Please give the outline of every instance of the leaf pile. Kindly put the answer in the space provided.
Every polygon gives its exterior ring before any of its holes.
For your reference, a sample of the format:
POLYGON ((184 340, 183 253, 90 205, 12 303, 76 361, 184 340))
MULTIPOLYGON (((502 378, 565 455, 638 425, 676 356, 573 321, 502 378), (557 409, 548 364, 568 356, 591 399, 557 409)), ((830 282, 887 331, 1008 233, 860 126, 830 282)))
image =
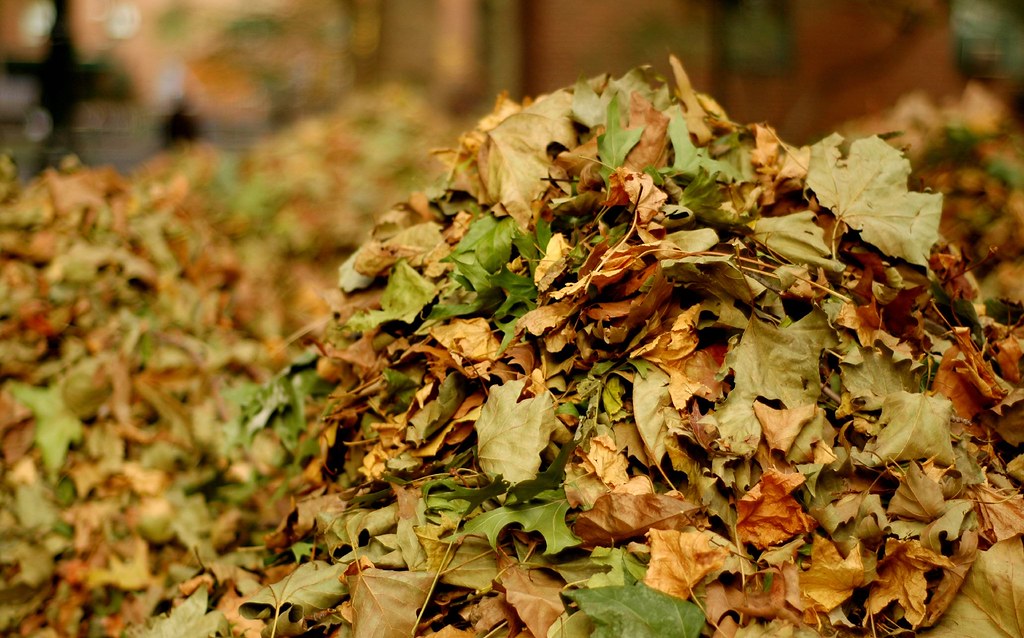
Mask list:
POLYGON ((891 143, 906 145, 914 170, 911 180, 943 194, 942 234, 952 244, 956 244, 970 265, 969 275, 977 280, 982 296, 1024 300, 1024 274, 1020 261, 1024 254, 1024 131, 1006 104, 979 84, 969 84, 960 99, 940 106, 922 95, 908 95, 891 110, 876 118, 852 123, 852 130, 892 133, 891 143))
POLYGON ((281 346, 282 309, 245 270, 230 241, 202 218, 188 214, 186 181, 132 183, 109 169, 85 169, 71 165, 60 171, 47 171, 21 191, 12 180, 0 205, 0 531, 0 633, 7 635, 120 635, 126 624, 142 622, 179 593, 179 582, 192 589, 212 578, 199 572, 217 573, 221 605, 259 588, 262 581, 242 568, 264 570, 259 554, 247 551, 278 518, 271 495, 285 481, 292 462, 318 450, 300 450, 306 423, 304 397, 317 382, 312 360, 296 363, 272 377, 296 353, 281 346), (257 398, 264 412, 254 414, 251 407, 257 398))
MULTIPOLYGON (((319 370, 334 385, 321 422, 325 453, 305 470, 306 492, 267 542, 270 550, 304 556, 289 576, 244 602, 241 615, 265 622, 264 636, 610 636, 910 635, 930 627, 932 636, 1018 635, 1024 523, 1021 390, 1021 307, 1010 303, 975 304, 962 257, 939 241, 941 196, 907 190, 910 163, 881 139, 830 137, 803 149, 782 143, 769 126, 731 123, 711 99, 695 92, 676 63, 671 86, 641 68, 619 78, 596 77, 522 105, 504 99, 448 156, 450 176, 439 190, 391 210, 340 272, 348 300, 329 336, 319 370)), ((181 606, 163 622, 169 627, 187 617, 181 606)))

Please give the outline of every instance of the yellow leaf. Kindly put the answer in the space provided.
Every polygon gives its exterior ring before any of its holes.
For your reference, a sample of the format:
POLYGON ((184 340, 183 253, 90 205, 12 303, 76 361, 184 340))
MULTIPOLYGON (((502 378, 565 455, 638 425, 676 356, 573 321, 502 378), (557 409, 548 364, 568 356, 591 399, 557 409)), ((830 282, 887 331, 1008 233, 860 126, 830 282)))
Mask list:
POLYGON ((800 588, 804 599, 808 601, 809 605, 819 611, 828 612, 841 604, 851 596, 855 588, 864 584, 865 571, 858 544, 853 547, 844 560, 833 543, 826 538, 816 537, 812 548, 811 567, 800 576, 800 588))

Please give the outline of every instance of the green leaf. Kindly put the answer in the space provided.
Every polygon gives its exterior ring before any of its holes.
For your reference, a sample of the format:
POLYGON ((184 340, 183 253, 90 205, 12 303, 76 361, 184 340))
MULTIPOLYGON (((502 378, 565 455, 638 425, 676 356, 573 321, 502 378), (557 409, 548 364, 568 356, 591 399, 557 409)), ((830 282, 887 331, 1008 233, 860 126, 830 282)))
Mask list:
POLYGON ((205 587, 201 587, 180 605, 172 610, 168 615, 149 620, 144 628, 129 632, 130 638, 180 638, 185 636, 197 638, 207 638, 232 635, 228 621, 222 612, 216 610, 207 612, 208 594, 205 587))
POLYGON ((822 205, 832 210, 836 217, 861 233, 863 240, 877 247, 887 255, 904 259, 914 264, 927 266, 932 245, 937 241, 942 204, 941 195, 907 191, 907 182, 911 169, 908 160, 877 136, 854 141, 846 158, 842 158, 839 147, 843 140, 842 136, 834 134, 812 146, 807 183, 822 205))
POLYGON ((719 226, 731 224, 740 219, 734 213, 722 210, 721 205, 725 199, 720 187, 713 175, 701 167, 683 190, 679 200, 679 205, 683 208, 692 212, 697 219, 706 223, 719 226))
POLYGON ((809 210, 778 217, 762 217, 757 220, 755 228, 754 237, 772 251, 795 263, 822 267, 833 272, 842 272, 845 267, 843 263, 830 258, 830 250, 824 240, 824 231, 814 222, 815 214, 809 210))
POLYGON ((931 459, 947 467, 955 462, 949 428, 950 419, 953 413, 950 399, 940 395, 932 396, 902 391, 889 394, 883 401, 881 414, 877 425, 880 429, 879 435, 864 446, 865 462, 871 466, 903 461, 931 459))
POLYGON ((639 141, 642 135, 644 126, 626 130, 621 127, 619 96, 615 95, 608 104, 606 132, 598 136, 598 154, 603 163, 601 170, 602 175, 606 178, 618 167, 624 165, 627 155, 639 141))
POLYGON ((285 578, 259 591, 240 607, 240 613, 245 618, 265 620, 277 626, 283 621, 293 625, 297 624, 304 625, 306 619, 319 612, 335 607, 348 592, 348 587, 340 580, 348 566, 344 564, 329 564, 323 561, 316 561, 300 565, 285 578))
POLYGON ((743 176, 730 164, 710 157, 706 148, 698 147, 691 142, 688 124, 681 108, 677 105, 670 109, 672 114, 668 127, 668 133, 674 152, 673 170, 695 178, 700 172, 704 172, 711 176, 717 175, 729 180, 740 180, 743 176))
POLYGON ((422 276, 404 261, 400 260, 394 265, 386 287, 381 298, 381 309, 368 311, 354 316, 345 324, 347 329, 359 332, 368 330, 388 321, 400 321, 404 323, 411 323, 416 320, 423 308, 434 299, 437 291, 435 284, 422 276))
POLYGON ((407 638, 414 635, 419 609, 425 602, 434 580, 434 574, 430 572, 393 571, 374 568, 360 570, 348 578, 352 592, 353 618, 353 638, 407 638))
POLYGON ((309 354, 301 356, 261 386, 250 386, 237 389, 227 396, 240 405, 242 411, 239 417, 241 444, 248 445, 255 433, 267 427, 272 427, 287 450, 295 450, 300 436, 307 429, 305 403, 309 397, 326 395, 332 388, 316 371, 317 356, 309 354))
POLYGON ((661 592, 642 584, 632 586, 606 587, 594 589, 580 589, 564 594, 578 604, 580 608, 596 626, 592 638, 621 638, 625 636, 632 638, 697 638, 706 624, 704 614, 697 605, 661 592))
POLYGON ((64 403, 59 387, 55 386, 40 388, 21 383, 12 383, 7 387, 15 399, 30 409, 35 417, 35 430, 34 443, 40 452, 44 466, 50 474, 54 474, 63 466, 70 446, 81 441, 83 434, 83 424, 64 403))
POLYGON ((563 445, 555 459, 544 471, 537 474, 536 478, 522 481, 513 486, 508 492, 511 500, 515 502, 525 503, 545 491, 558 489, 562 486, 565 476, 565 468, 572 453, 580 443, 577 439, 563 445))
POLYGON ((540 452, 547 446, 552 434, 558 426, 554 411, 554 400, 548 392, 535 397, 518 401, 525 384, 525 378, 492 387, 476 424, 479 463, 483 470, 493 475, 499 474, 512 483, 535 478, 541 465, 540 452))
POLYGON ((570 506, 561 491, 543 494, 560 497, 555 500, 503 506, 477 516, 467 522, 459 536, 470 534, 480 534, 485 535, 492 547, 496 547, 499 534, 509 525, 518 524, 527 532, 538 532, 543 536, 546 546, 544 554, 556 554, 564 549, 578 545, 580 541, 569 529, 565 519, 570 506))
POLYGON ((430 482, 424 485, 423 490, 425 499, 434 504, 434 509, 440 508, 447 508, 452 505, 443 501, 466 501, 466 505, 460 514, 464 518, 486 501, 499 497, 508 491, 509 483, 499 475, 484 486, 473 488, 462 486, 462 480, 448 478, 430 482), (435 499, 445 499, 440 502, 435 499))

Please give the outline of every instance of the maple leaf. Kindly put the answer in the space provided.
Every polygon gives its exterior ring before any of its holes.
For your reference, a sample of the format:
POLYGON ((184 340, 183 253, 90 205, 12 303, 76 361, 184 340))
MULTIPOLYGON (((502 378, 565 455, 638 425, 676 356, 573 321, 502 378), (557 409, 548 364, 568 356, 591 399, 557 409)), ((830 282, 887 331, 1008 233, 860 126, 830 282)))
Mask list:
POLYGON ((481 147, 479 160, 481 176, 489 202, 502 205, 521 228, 527 228, 533 217, 531 203, 546 190, 549 162, 546 150, 551 143, 559 143, 566 147, 574 146, 575 133, 569 116, 572 98, 569 92, 561 91, 510 116, 488 132, 485 144, 481 147))
POLYGON ((652 529, 646 533, 651 550, 651 557, 648 571, 644 579, 645 584, 660 591, 684 599, 689 599, 692 594, 693 587, 699 583, 708 575, 722 567, 730 553, 729 548, 713 543, 711 536, 702 532, 652 529))
POLYGON ((848 156, 843 159, 838 146, 844 141, 840 135, 834 134, 812 146, 806 185, 815 193, 822 205, 832 210, 840 220, 860 231, 864 240, 876 246, 888 255, 905 259, 911 263, 926 267, 932 245, 938 240, 938 230, 941 213, 941 195, 909 192, 906 185, 910 172, 910 164, 899 152, 877 137, 858 139, 851 144, 848 156))
POLYGON ((502 476, 512 483, 535 478, 541 465, 540 452, 547 446, 552 434, 558 427, 554 412, 554 403, 550 394, 545 393, 535 397, 519 400, 526 383, 524 379, 492 387, 475 426, 478 438, 478 457, 482 468, 489 473, 502 476))
POLYGON ((526 532, 536 531, 545 539, 545 554, 556 554, 565 549, 579 544, 579 539, 571 532, 566 523, 566 515, 569 509, 569 505, 563 494, 553 493, 547 495, 543 494, 533 501, 499 507, 474 517, 467 522, 460 535, 473 534, 483 534, 492 547, 496 547, 499 534, 510 525, 517 524, 526 532))
POLYGON ((736 503, 737 515, 737 532, 742 542, 749 542, 759 548, 763 549, 787 540, 796 535, 814 530, 818 525, 817 521, 805 513, 802 506, 789 494, 805 482, 805 477, 798 473, 783 473, 770 469, 765 471, 758 483, 736 503))

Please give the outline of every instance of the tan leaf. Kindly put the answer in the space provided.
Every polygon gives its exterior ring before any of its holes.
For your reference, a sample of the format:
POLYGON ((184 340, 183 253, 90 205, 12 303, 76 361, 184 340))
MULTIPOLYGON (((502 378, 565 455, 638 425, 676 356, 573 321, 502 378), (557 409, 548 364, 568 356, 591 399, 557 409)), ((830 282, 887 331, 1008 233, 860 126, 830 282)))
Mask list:
POLYGON ((770 448, 788 453, 796 438, 806 425, 812 421, 820 409, 816 404, 809 404, 790 409, 775 409, 759 401, 755 401, 753 405, 755 415, 760 423, 766 440, 770 448))
POLYGON ((1009 539, 1024 534, 1024 497, 1019 493, 1007 493, 986 485, 978 485, 970 488, 971 493, 979 519, 979 533, 994 543, 1009 539))
POLYGON ((917 463, 911 463, 908 469, 888 506, 887 513, 891 516, 896 516, 926 522, 934 520, 943 514, 946 508, 946 503, 941 487, 938 482, 927 476, 917 463))
POLYGON ((846 601, 852 594, 855 588, 863 585, 865 580, 865 570, 861 556, 859 544, 855 545, 844 559, 831 541, 823 537, 816 537, 812 548, 811 567, 800 575, 800 586, 803 597, 809 605, 819 611, 828 612, 846 601))
POLYGON ((539 336, 564 324, 575 312, 577 308, 577 304, 571 301, 559 301, 559 302, 538 306, 537 308, 526 313, 520 318, 516 326, 517 330, 523 330, 535 336, 539 336))
POLYGON ((608 486, 614 488, 629 482, 629 477, 627 473, 628 462, 624 454, 619 452, 614 441, 611 436, 604 434, 591 439, 589 450, 583 454, 584 467, 595 474, 608 486))
POLYGON ((954 564, 946 557, 924 548, 917 539, 903 541, 893 538, 888 538, 885 547, 885 556, 877 567, 878 579, 872 586, 865 607, 870 614, 877 614, 895 600, 904 610, 906 619, 915 627, 924 619, 926 598, 928 594, 925 573, 938 567, 947 568, 954 568, 954 564))
POLYGON ((500 349, 500 342, 493 332, 488 322, 484 318, 462 319, 455 318, 446 323, 431 328, 430 333, 441 345, 453 352, 474 362, 489 361, 494 359, 500 349))
POLYGON ((650 340, 636 349, 631 353, 633 357, 641 357, 661 366, 666 367, 681 361, 693 353, 698 344, 696 324, 701 309, 700 305, 694 305, 679 314, 675 319, 670 329, 657 334, 650 340))
POLYGON ((545 249, 544 255, 536 267, 534 274, 534 283, 540 285, 545 278, 572 248, 561 233, 556 233, 551 236, 545 249))
POLYGON ((715 545, 709 535, 696 531, 682 532, 674 530, 651 529, 647 535, 651 551, 651 557, 648 571, 643 582, 651 587, 671 595, 684 599, 689 599, 695 586, 709 574, 721 568, 729 554, 728 548, 715 545))
POLYGON ((506 599, 529 629, 536 636, 547 636, 548 629, 565 610, 559 594, 566 584, 541 570, 527 570, 514 566, 502 574, 502 584, 506 590, 506 599))
POLYGON ((737 512, 737 531, 742 541, 751 543, 757 547, 763 549, 787 540, 798 534, 809 532, 817 527, 817 522, 803 511, 802 506, 789 494, 804 482, 804 476, 798 473, 784 474, 770 468, 764 474, 759 482, 736 504, 737 512))

